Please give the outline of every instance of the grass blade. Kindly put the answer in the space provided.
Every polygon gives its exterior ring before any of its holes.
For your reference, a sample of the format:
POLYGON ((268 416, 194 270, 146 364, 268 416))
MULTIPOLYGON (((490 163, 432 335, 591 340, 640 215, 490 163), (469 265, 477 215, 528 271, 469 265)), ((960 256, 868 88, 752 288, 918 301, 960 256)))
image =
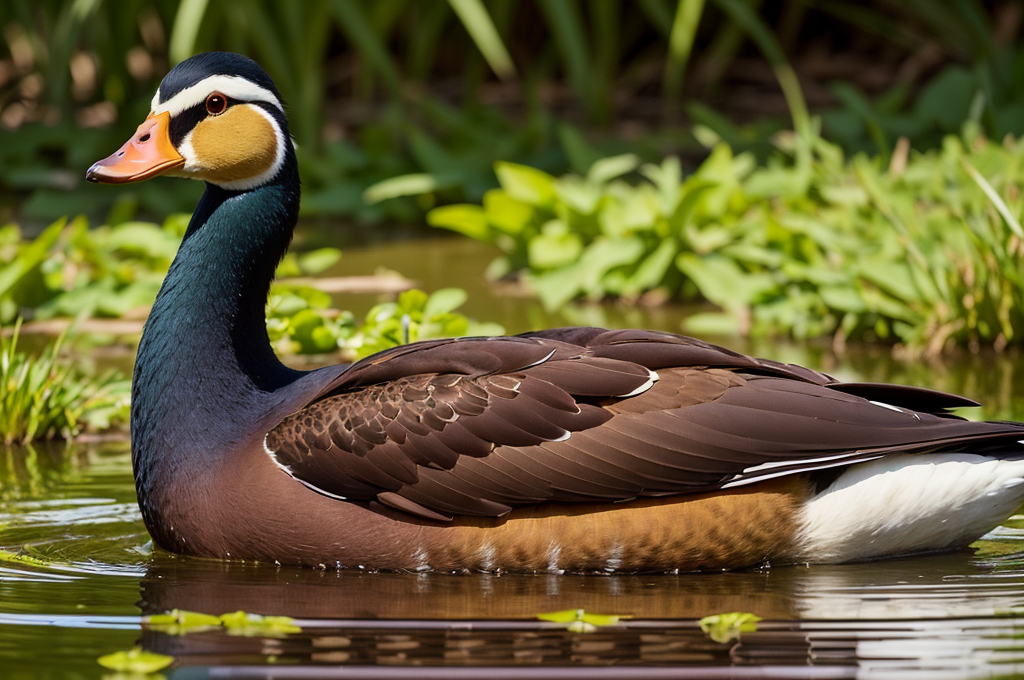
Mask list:
POLYGON ((503 80, 510 80, 516 76, 516 70, 509 53, 500 37, 490 16, 480 0, 448 0, 450 4, 492 70, 503 80))
POLYGON ((676 101, 682 89, 684 74, 691 53, 696 32, 703 13, 705 0, 679 0, 669 39, 669 48, 664 77, 663 88, 666 95, 672 101, 676 101))
POLYGON ((208 0, 182 0, 176 12, 170 38, 168 51, 171 62, 176 64, 193 55, 198 34, 208 7, 208 0))
POLYGON ((1019 238, 1024 240, 1024 230, 1018 220, 1014 217, 1009 208, 1000 196, 986 179, 965 158, 961 158, 961 163, 968 174, 975 182, 983 192, 999 213, 1013 233, 1019 238))
POLYGON ((810 140, 812 128, 806 103, 796 74, 767 24, 741 0, 715 0, 719 7, 729 15, 748 34, 771 64, 789 107, 796 132, 805 140, 810 140))
POLYGON ((545 16, 559 51, 563 57, 565 69, 577 94, 592 115, 597 115, 600 107, 596 99, 590 67, 591 61, 583 27, 579 4, 565 0, 538 0, 538 4, 545 16))
POLYGON ((398 98, 400 89, 400 79, 398 70, 386 46, 366 17, 360 4, 354 0, 332 0, 331 7, 336 18, 339 28, 383 80, 386 88, 393 97, 398 98))

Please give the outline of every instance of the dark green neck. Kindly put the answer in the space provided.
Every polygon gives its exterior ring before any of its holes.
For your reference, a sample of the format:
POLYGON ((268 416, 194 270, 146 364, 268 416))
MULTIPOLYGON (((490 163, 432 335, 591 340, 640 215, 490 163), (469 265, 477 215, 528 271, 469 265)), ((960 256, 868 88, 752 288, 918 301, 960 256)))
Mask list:
POLYGON ((236 444, 252 436, 252 425, 274 405, 273 392, 296 380, 301 374, 282 365, 270 347, 265 324, 265 303, 276 266, 287 248, 297 216, 300 189, 292 158, 275 182, 250 191, 229 192, 214 186, 208 186, 153 306, 139 346, 133 379, 131 416, 133 461, 141 500, 145 500, 152 479, 191 466, 198 468, 215 462, 236 444))

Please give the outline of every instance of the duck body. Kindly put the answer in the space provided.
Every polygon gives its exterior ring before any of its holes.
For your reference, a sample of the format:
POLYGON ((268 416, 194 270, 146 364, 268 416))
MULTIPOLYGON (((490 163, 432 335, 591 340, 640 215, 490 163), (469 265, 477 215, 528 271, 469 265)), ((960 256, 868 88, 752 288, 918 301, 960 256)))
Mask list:
POLYGON ((89 180, 121 183, 167 173, 204 179, 208 185, 147 321, 136 362, 131 417, 133 464, 142 516, 157 545, 176 553, 324 566, 411 570, 660 571, 736 568, 765 563, 836 562, 955 549, 965 546, 1009 516, 1024 498, 1024 424, 967 422, 947 412, 971 401, 921 388, 837 381, 813 370, 747 356, 682 336, 645 331, 567 328, 509 337, 428 341, 391 349, 355 364, 302 372, 282 365, 267 340, 264 307, 275 267, 287 248, 298 215, 299 181, 284 111, 272 82, 253 62, 237 55, 207 52, 180 64, 164 79, 149 118, 120 151, 89 169, 89 180))

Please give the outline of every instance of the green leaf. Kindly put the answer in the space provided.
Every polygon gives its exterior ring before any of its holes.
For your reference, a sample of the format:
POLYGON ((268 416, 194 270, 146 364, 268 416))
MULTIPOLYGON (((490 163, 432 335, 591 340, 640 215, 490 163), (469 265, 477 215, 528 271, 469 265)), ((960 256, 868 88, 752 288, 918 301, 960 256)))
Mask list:
POLYGON ((56 242, 67 223, 67 219, 63 218, 50 225, 29 245, 21 250, 12 262, 0 268, 0 297, 6 295, 15 284, 41 263, 56 242))
POLYGON ((121 651, 99 657, 96 661, 103 667, 120 672, 148 674, 156 672, 174 663, 174 657, 146 651, 139 647, 135 647, 127 651, 121 651))
POLYGON ((502 187, 513 198, 536 207, 548 207, 555 201, 554 178, 550 175, 540 170, 528 166, 505 162, 496 162, 495 167, 495 172, 502 187))
POLYGON ((160 614, 143 617, 143 623, 145 627, 172 635, 185 635, 190 633, 221 628, 221 617, 185 610, 174 609, 165 614, 160 614))
POLYGON ((757 623, 763 619, 751 613, 745 612, 732 612, 716 615, 707 616, 699 620, 700 627, 713 641, 724 644, 740 638, 742 633, 757 632, 757 623))
POLYGON ((301 628, 294 624, 294 619, 286 616, 264 616, 243 612, 242 610, 222 615, 220 621, 230 634, 249 636, 279 636, 284 634, 301 632, 301 628))
POLYGON ((489 232, 488 222, 483 209, 479 206, 467 204, 454 205, 441 207, 431 210, 427 215, 427 221, 431 226, 444 228, 461 233, 477 240, 492 242, 489 232))
POLYGON ((731 260, 722 257, 712 256, 701 258, 690 253, 683 253, 678 256, 676 263, 680 270, 694 282, 705 298, 726 309, 733 310, 749 307, 757 302, 761 295, 772 289, 775 285, 770 275, 763 273, 751 273, 743 271, 731 260))
POLYGON ((464 289, 451 287, 437 290, 430 295, 423 308, 423 319, 430 319, 436 316, 449 313, 454 311, 466 302, 468 295, 464 289))
POLYGON ((341 259, 342 254, 339 249, 331 247, 326 247, 304 253, 298 256, 298 262, 300 270, 307 275, 312 275, 321 273, 333 266, 341 259))
POLYGON ((579 236, 568 231, 560 221, 553 220, 546 225, 542 233, 530 240, 528 246, 528 256, 531 267, 537 269, 551 269, 572 263, 578 259, 583 250, 582 242, 579 236), (563 227, 559 230, 556 225, 563 227))
POLYGON ((417 173, 393 177, 376 183, 367 188, 363 193, 363 199, 368 204, 374 204, 388 199, 405 196, 417 196, 461 185, 461 175, 446 173, 417 173))
POLYGON ((515 236, 521 233, 533 220, 536 211, 533 207, 508 195, 505 191, 498 189, 488 191, 484 196, 483 203, 486 220, 495 228, 507 234, 515 236))
POLYGON ((640 165, 640 158, 634 154, 624 154, 616 156, 603 158, 594 162, 587 172, 586 178, 588 182, 597 185, 603 185, 615 178, 619 177, 635 170, 640 165))
POLYGON ((679 242, 675 239, 668 238, 661 241, 656 249, 645 258, 623 288, 622 294, 628 296, 634 296, 658 286, 664 279, 679 248, 679 242))

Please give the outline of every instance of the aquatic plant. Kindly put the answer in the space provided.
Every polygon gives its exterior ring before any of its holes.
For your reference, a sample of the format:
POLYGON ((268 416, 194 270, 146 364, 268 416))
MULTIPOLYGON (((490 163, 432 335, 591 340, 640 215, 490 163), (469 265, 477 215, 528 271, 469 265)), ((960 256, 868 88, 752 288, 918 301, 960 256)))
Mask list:
POLYGON ((640 167, 636 156, 600 159, 584 176, 553 177, 536 169, 501 162, 495 167, 502 188, 486 193, 481 205, 466 204, 438 207, 428 214, 429 223, 496 245, 506 253, 489 267, 494 277, 518 276, 553 310, 576 298, 655 302, 668 299, 707 300, 723 310, 690 316, 686 327, 693 332, 737 332, 755 335, 787 334, 801 339, 831 334, 839 343, 848 338, 893 341, 934 353, 949 345, 1003 347, 1024 342, 1024 234, 1019 223, 1024 203, 1024 140, 989 141, 969 125, 962 136, 947 136, 940 150, 916 154, 903 145, 891 157, 845 156, 841 149, 815 135, 807 143, 790 134, 777 139, 778 152, 762 166, 748 153, 736 153, 707 129, 696 131, 713 147, 709 158, 685 178, 678 159, 640 167))
POLYGON ((0 333, 0 444, 26 443, 41 439, 72 438, 86 428, 103 429, 127 421, 129 390, 128 382, 112 374, 92 378, 60 357, 64 335, 38 352, 31 354, 17 351, 21 324, 19 320, 15 325, 10 337, 0 333))
MULTIPOLYGON (((187 223, 187 216, 174 215, 161 224, 133 221, 90 229, 86 218, 61 219, 46 228, 36 239, 24 239, 17 225, 0 226, 0 323, 10 323, 16 318, 26 317, 33 320, 76 317, 135 319, 140 325, 173 258, 187 223)), ((278 280, 273 286, 267 308, 268 329, 278 351, 287 354, 311 354, 339 352, 353 359, 410 340, 467 335, 487 335, 503 333, 501 326, 473 321, 455 310, 467 300, 464 290, 450 288, 428 293, 412 290, 400 294, 396 301, 376 305, 361 322, 350 312, 337 310, 330 295, 316 287, 314 278, 338 262, 342 252, 335 248, 322 248, 307 252, 289 252, 277 268, 278 280)))

